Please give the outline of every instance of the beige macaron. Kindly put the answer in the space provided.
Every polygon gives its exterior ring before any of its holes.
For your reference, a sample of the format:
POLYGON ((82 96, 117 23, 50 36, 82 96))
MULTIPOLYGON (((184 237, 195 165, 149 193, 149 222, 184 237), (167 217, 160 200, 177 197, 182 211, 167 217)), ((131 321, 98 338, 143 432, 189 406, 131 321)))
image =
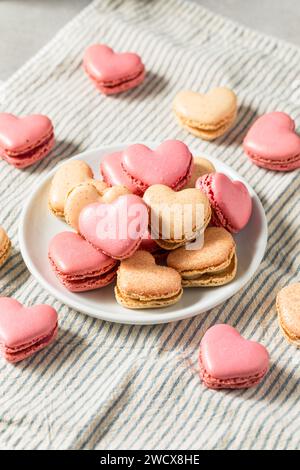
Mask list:
POLYGON ((67 223, 77 231, 78 231, 78 226, 79 216, 82 209, 89 204, 99 202, 106 203, 110 203, 118 197, 125 194, 129 194, 130 192, 126 186, 118 186, 108 187, 106 182, 90 179, 72 188, 69 192, 66 198, 64 210, 64 216, 67 223))
POLYGON ((205 174, 214 173, 216 170, 214 166, 208 159, 201 157, 194 157, 194 163, 192 172, 191 177, 187 184, 185 185, 183 189, 194 188, 196 183, 197 179, 205 174))
POLYGON ((203 248, 194 250, 193 249, 187 250, 184 246, 168 254, 167 265, 177 270, 181 274, 183 287, 209 287, 218 286, 226 284, 233 280, 236 274, 237 268, 236 246, 232 235, 223 228, 219 227, 208 227, 204 234, 203 248))
POLYGON ((1 266, 5 263, 9 256, 11 251, 11 242, 7 234, 3 228, 1 226, 0 228, 0 266, 1 266))
POLYGON ((237 98, 234 92, 230 89, 226 87, 218 87, 212 89, 205 94, 187 90, 182 91, 177 94, 173 103, 173 110, 180 125, 194 135, 205 140, 212 140, 224 134, 233 124, 236 118, 237 112, 237 98))
POLYGON ((193 240, 199 236, 207 226, 211 217, 211 210, 209 202, 205 194, 199 190, 194 188, 187 189, 176 192, 167 186, 163 185, 153 185, 148 188, 144 194, 143 198, 150 210, 150 223, 152 236, 161 247, 168 250, 172 250, 193 240))
POLYGON ((300 281, 289 285, 280 290, 277 296, 276 301, 276 305, 278 316, 279 325, 284 336, 290 343, 299 348, 300 346, 300 281))
POLYGON ((58 217, 64 217, 64 209, 67 196, 71 189, 77 185, 83 182, 93 178, 93 171, 87 163, 81 160, 70 160, 59 167, 52 180, 50 188, 48 201, 49 207, 53 214, 58 217))
POLYGON ((159 308, 172 305, 179 301, 182 295, 181 278, 177 271, 169 267, 157 265, 153 256, 148 251, 138 250, 129 258, 121 261, 117 275, 117 283, 115 289, 115 294, 117 302, 124 307, 132 309, 159 308))

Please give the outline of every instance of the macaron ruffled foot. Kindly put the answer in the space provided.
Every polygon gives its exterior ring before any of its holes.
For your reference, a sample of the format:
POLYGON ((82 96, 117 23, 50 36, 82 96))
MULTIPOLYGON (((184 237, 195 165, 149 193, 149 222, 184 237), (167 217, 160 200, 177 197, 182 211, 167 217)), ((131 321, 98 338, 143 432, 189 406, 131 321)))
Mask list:
POLYGON ((3 228, 1 226, 0 229, 0 267, 6 262, 10 254, 11 250, 11 242, 7 234, 3 228))

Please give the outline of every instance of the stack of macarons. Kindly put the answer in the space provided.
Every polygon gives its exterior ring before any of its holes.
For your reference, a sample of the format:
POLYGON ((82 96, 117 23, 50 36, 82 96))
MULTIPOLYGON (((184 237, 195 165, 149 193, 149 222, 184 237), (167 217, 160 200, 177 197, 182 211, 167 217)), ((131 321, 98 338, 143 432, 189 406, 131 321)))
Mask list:
POLYGON ((152 149, 140 144, 134 144, 119 152, 104 157, 100 169, 102 180, 95 179, 92 169, 82 160, 72 160, 60 166, 52 179, 49 194, 49 208, 54 215, 62 218, 74 231, 63 231, 51 239, 48 250, 49 259, 54 272, 64 287, 73 292, 79 292, 101 288, 116 280, 115 294, 117 302, 128 308, 155 308, 167 306, 179 301, 184 287, 220 286, 233 280, 237 271, 237 257, 235 243, 231 232, 239 232, 247 223, 251 214, 251 198, 245 185, 240 182, 232 182, 227 176, 216 172, 212 164, 205 158, 193 157, 187 146, 182 141, 170 140, 161 143, 158 148, 152 149))

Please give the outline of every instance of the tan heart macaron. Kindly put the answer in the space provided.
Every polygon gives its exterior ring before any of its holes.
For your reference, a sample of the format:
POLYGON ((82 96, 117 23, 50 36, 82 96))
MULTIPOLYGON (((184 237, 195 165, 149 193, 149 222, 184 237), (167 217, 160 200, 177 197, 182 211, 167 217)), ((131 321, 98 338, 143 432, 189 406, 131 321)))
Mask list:
POLYGON ((237 268, 236 246, 232 235, 223 228, 219 227, 208 227, 204 234, 204 243, 202 249, 188 250, 183 247, 177 249, 169 254, 167 260, 167 265, 177 270, 181 274, 183 287, 209 287, 218 286, 226 284, 233 280, 236 274, 237 268))
POLYGON ((206 174, 214 173, 216 170, 214 166, 208 159, 201 157, 194 157, 194 163, 192 172, 191 177, 186 185, 185 185, 183 189, 194 188, 195 188, 195 185, 198 178, 206 174))
POLYGON ((279 325, 284 336, 290 343, 299 348, 300 346, 300 281, 289 285, 280 290, 277 296, 276 301, 276 305, 278 316, 279 325))
POLYGON ((115 289, 115 294, 117 302, 124 307, 132 309, 157 308, 165 307, 174 304, 180 300, 182 293, 181 278, 177 271, 169 267, 157 265, 153 256, 148 251, 139 250, 129 258, 122 261, 118 269, 117 278, 117 283, 115 289))
POLYGON ((110 203, 118 197, 125 194, 129 194, 131 192, 124 186, 118 186, 108 187, 105 182, 96 180, 90 179, 72 188, 69 192, 66 198, 64 210, 64 216, 67 223, 77 231, 78 231, 78 222, 80 213, 83 208, 89 204, 97 202, 110 203))
POLYGON ((56 172, 51 183, 48 202, 51 212, 58 217, 64 217, 64 209, 66 198, 70 190, 75 186, 94 177, 93 176, 93 172, 87 163, 81 160, 72 160, 61 165, 56 172))
POLYGON ((211 215, 211 210, 209 202, 204 193, 197 189, 191 188, 176 192, 167 186, 163 185, 153 185, 148 188, 144 194, 143 198, 150 209, 150 221, 151 231, 157 243, 163 248, 169 250, 175 249, 193 240, 204 231, 210 221, 211 215))
POLYGON ((206 94, 196 92, 188 90, 181 91, 176 96, 173 103, 173 110, 180 125, 194 135, 205 140, 212 140, 224 134, 233 124, 236 118, 237 112, 237 98, 234 92, 230 89, 226 87, 220 87, 212 89, 206 94))
POLYGON ((0 266, 2 266, 7 260, 10 254, 11 250, 11 242, 7 234, 3 228, 1 226, 0 228, 0 266))

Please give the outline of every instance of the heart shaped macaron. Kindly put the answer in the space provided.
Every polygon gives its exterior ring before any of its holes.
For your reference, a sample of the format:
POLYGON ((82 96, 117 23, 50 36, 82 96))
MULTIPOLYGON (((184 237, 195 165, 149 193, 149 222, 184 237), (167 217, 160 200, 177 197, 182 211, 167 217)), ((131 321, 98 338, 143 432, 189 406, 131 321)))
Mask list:
POLYGON ((200 375, 205 385, 211 388, 247 388, 258 384, 262 379, 266 373, 269 367, 269 355, 265 347, 259 343, 247 340, 242 337, 235 328, 224 324, 217 324, 207 330, 201 341, 199 358, 200 368, 200 375))
POLYGON ((150 209, 150 219, 151 231, 155 236, 159 245, 163 248, 170 249, 174 249, 196 238, 198 234, 204 231, 210 220, 211 212, 209 201, 204 193, 194 188, 187 189, 176 192, 167 186, 161 185, 153 185, 147 189, 143 198, 150 209))
POLYGON ((196 187, 205 193, 209 200, 213 210, 212 221, 216 226, 222 226, 231 232, 238 232, 244 228, 249 221, 252 211, 252 199, 246 186, 240 181, 233 181, 228 177, 225 174, 216 172, 199 178, 196 183, 196 187))
POLYGON ((278 319, 281 330, 285 338, 292 344, 297 347, 300 347, 300 282, 296 282, 298 283, 293 283, 281 289, 277 295, 276 302, 277 311, 278 315, 278 319))
POLYGON ((0 300, 0 349, 5 359, 11 362, 17 362, 27 357, 46 346, 54 339, 57 333, 58 326, 57 321, 57 313, 53 308, 47 305, 38 305, 30 307, 25 307, 17 301, 10 298, 2 297, 0 300))
POLYGON ((49 207, 53 214, 59 217, 63 217, 66 199, 68 194, 72 188, 83 182, 93 178, 93 171, 85 161, 79 160, 70 160, 59 167, 52 180, 49 193, 49 207))
POLYGON ((126 174, 130 177, 141 193, 144 193, 149 186, 156 184, 162 184, 170 187, 175 190, 181 189, 189 180, 193 166, 193 158, 187 146, 182 142, 178 140, 166 140, 154 150, 142 144, 133 144, 123 151, 121 164, 126 174))
POLYGON ((148 224, 148 210, 142 199, 138 196, 131 194, 120 196, 110 204, 100 203, 96 203, 86 206, 81 212, 79 218, 79 233, 96 248, 115 259, 123 259, 129 257, 137 250, 146 231, 148 224))
POLYGON ((76 230, 78 231, 79 228, 78 223, 80 212, 87 205, 98 202, 109 203, 118 197, 125 194, 129 194, 130 192, 125 186, 116 186, 108 188, 105 182, 91 179, 78 185, 71 189, 66 198, 64 210, 64 216, 67 223, 76 230))
POLYGON ((232 125, 236 117, 237 109, 237 101, 236 96, 233 91, 226 87, 219 87, 212 89, 205 94, 187 90, 179 92, 174 99, 173 106, 174 111, 179 123, 191 133, 206 140, 212 140, 224 134, 232 125))
POLYGON ((103 287, 109 284, 115 277, 117 266, 117 261, 109 257, 98 250, 76 233, 65 231, 54 236, 50 241, 48 253, 49 259, 56 275, 65 287, 73 292, 79 292, 86 291, 103 287))
POLYGON ((117 284, 115 289, 115 293, 118 303, 125 307, 134 309, 147 308, 154 308, 165 307, 173 304, 179 301, 182 295, 181 278, 177 271, 169 267, 157 265, 153 256, 147 251, 139 250, 126 260, 121 261, 117 276, 117 284))
POLYGON ((243 146, 246 153, 255 164, 264 168, 281 171, 289 171, 300 167, 300 137, 295 131, 295 122, 290 116, 282 112, 272 112, 259 117, 250 128, 244 140, 243 146))
POLYGON ((109 94, 118 93, 127 90, 136 86, 144 80, 145 72, 144 66, 138 54, 129 52, 121 53, 116 52, 111 48, 103 44, 96 44, 91 46, 85 51, 83 65, 86 72, 99 90, 105 94, 109 94))
POLYGON ((9 163, 19 168, 24 168, 38 161, 46 156, 50 151, 54 144, 54 129, 51 121, 46 115, 31 115, 20 117, 7 113, 0 113, 0 156, 9 163))

